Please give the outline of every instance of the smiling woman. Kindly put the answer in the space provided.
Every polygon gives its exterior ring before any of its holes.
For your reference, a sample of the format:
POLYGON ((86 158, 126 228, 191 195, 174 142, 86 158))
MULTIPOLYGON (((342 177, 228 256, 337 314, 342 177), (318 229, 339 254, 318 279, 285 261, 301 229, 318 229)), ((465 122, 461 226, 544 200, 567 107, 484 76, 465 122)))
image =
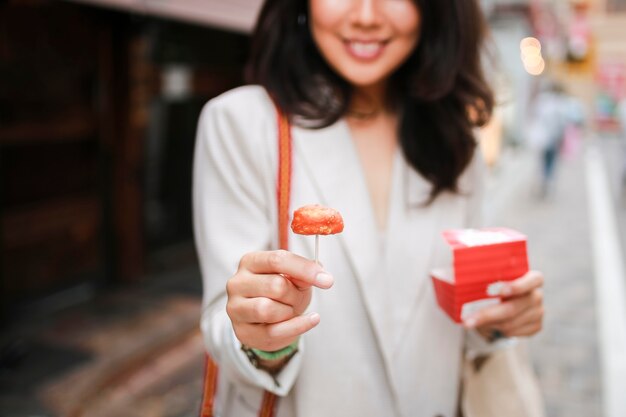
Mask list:
POLYGON ((370 88, 375 87, 380 88, 379 84, 386 81, 389 74, 395 71, 412 53, 418 41, 420 17, 416 4, 411 0, 402 0, 379 2, 363 1, 356 7, 349 2, 339 2, 330 0, 311 1, 310 10, 311 21, 310 26, 314 41, 326 61, 340 76, 354 86, 370 88))
POLYGON ((209 102, 199 121, 194 168, 195 234, 204 281, 203 331, 208 352, 220 363, 217 414, 227 417, 257 416, 258 404, 265 398, 263 416, 271 416, 279 395, 278 417, 340 416, 345 417, 454 416, 458 410, 463 350, 484 356, 495 349, 489 336, 529 336, 540 330, 543 314, 541 288, 544 275, 534 270, 501 289, 502 303, 469 316, 462 327, 454 323, 439 311, 427 274, 434 266, 447 264, 441 230, 480 226, 484 168, 476 149, 475 128, 489 121, 494 100, 481 68, 481 51, 485 28, 478 0, 266 0, 254 33, 248 79, 253 85, 231 91, 209 102), (315 252, 311 240, 302 235, 290 235, 288 250, 276 251, 278 226, 285 204, 276 201, 277 190, 291 189, 291 208, 319 203, 340 211, 346 225, 343 232, 325 244, 323 267, 310 259, 315 252))

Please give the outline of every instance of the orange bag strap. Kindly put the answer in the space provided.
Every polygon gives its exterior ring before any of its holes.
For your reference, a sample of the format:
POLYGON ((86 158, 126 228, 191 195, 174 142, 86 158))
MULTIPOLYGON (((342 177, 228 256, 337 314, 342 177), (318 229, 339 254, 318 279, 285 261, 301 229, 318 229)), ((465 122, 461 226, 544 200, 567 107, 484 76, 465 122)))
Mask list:
MULTIPOLYGON (((278 212, 278 241, 280 249, 289 250, 289 237, 288 233, 292 166, 292 149, 291 130, 288 118, 276 105, 277 114, 278 142, 277 204, 278 212)), ((214 406, 217 389, 218 373, 218 366, 207 353, 206 358, 204 384, 200 417, 214 417, 214 406)), ((258 417, 274 417, 279 397, 268 391, 265 391, 258 417)))
POLYGON ((292 145, 290 124, 287 116, 276 106, 277 111, 278 133, 278 169, 277 190, 278 212, 279 244, 280 249, 288 250, 289 246, 288 234, 289 224, 289 216, 292 166, 292 145))
POLYGON ((214 405, 217 388, 218 374, 218 368, 216 364, 207 353, 205 356, 205 365, 204 384, 202 394, 202 399, 200 413, 200 417, 214 417, 214 405))

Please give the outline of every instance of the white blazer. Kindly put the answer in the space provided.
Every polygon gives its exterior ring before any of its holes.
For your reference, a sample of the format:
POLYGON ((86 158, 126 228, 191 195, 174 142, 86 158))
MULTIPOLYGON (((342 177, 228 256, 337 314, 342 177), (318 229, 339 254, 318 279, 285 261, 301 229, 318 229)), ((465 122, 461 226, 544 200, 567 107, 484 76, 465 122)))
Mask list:
MULTIPOLYGON (((301 338, 300 350, 279 376, 278 388, 265 372, 254 369, 241 351, 225 309, 225 283, 235 272, 243 253, 277 248, 277 124, 274 106, 263 88, 249 85, 229 92, 208 102, 200 116, 194 162, 194 213, 195 235, 204 283, 202 327, 207 350, 220 365, 217 408, 220 417, 256 417, 264 388, 281 395, 278 417, 394 417, 454 417, 456 410, 462 353, 465 342, 474 350, 490 349, 476 333, 466 333, 438 308, 428 270, 450 264, 450 255, 439 232, 445 229, 477 226, 481 212, 483 163, 476 157, 460 180, 460 194, 443 193, 431 205, 424 205, 431 189, 429 183, 407 164, 400 150, 395 155, 387 230, 383 233, 378 230, 360 162, 344 119, 327 128, 316 130, 293 127, 292 210, 306 204, 318 203, 338 209, 345 219, 344 233, 321 238, 320 260, 336 280, 331 290, 316 290, 309 310, 321 314, 321 324, 301 338)), ((313 258, 314 238, 290 234, 290 251, 313 258)))

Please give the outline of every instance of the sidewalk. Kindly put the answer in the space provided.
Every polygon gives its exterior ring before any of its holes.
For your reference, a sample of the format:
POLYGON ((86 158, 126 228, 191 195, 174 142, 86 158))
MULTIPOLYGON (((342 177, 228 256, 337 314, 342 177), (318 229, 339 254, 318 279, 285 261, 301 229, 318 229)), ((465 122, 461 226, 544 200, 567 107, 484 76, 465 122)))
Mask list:
POLYGON ((601 144, 601 148, 603 157, 606 162, 607 173, 609 177, 610 185, 615 204, 616 213, 622 239, 622 248, 624 251, 624 256, 626 259, 626 183, 622 177, 626 162, 626 138, 619 137, 618 134, 606 134, 598 138, 601 144))
POLYGON ((601 382, 594 290, 593 264, 585 186, 585 170, 582 151, 573 160, 562 159, 558 171, 558 178, 554 194, 544 200, 538 199, 538 157, 530 151, 521 150, 513 155, 506 155, 502 172, 495 171, 490 181, 490 190, 501 190, 494 198, 497 209, 490 211, 492 224, 508 226, 524 232, 528 237, 531 268, 543 271, 546 278, 544 291, 546 311, 544 330, 531 341, 532 356, 546 402, 548 417, 598 417, 602 415, 601 402, 601 382))
POLYGON ((0 417, 67 417, 71 416, 110 417, 194 417, 198 414, 203 373, 204 353, 198 325, 199 321, 201 292, 199 271, 194 266, 188 269, 151 278, 150 282, 140 287, 114 291, 91 302, 71 308, 36 322, 31 319, 18 323, 0 339, 2 347, 10 340, 15 359, 10 367, 0 367, 0 417))

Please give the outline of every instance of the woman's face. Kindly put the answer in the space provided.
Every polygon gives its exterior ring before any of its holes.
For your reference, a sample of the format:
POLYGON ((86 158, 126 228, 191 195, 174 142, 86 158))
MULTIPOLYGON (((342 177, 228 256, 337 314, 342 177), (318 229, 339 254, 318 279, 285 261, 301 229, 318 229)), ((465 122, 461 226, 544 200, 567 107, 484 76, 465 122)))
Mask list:
POLYGON ((385 82, 388 78, 411 54, 418 42, 421 17, 414 0, 310 0, 310 26, 313 38, 322 55, 329 64, 340 76, 353 85, 361 88, 379 85, 385 82))

